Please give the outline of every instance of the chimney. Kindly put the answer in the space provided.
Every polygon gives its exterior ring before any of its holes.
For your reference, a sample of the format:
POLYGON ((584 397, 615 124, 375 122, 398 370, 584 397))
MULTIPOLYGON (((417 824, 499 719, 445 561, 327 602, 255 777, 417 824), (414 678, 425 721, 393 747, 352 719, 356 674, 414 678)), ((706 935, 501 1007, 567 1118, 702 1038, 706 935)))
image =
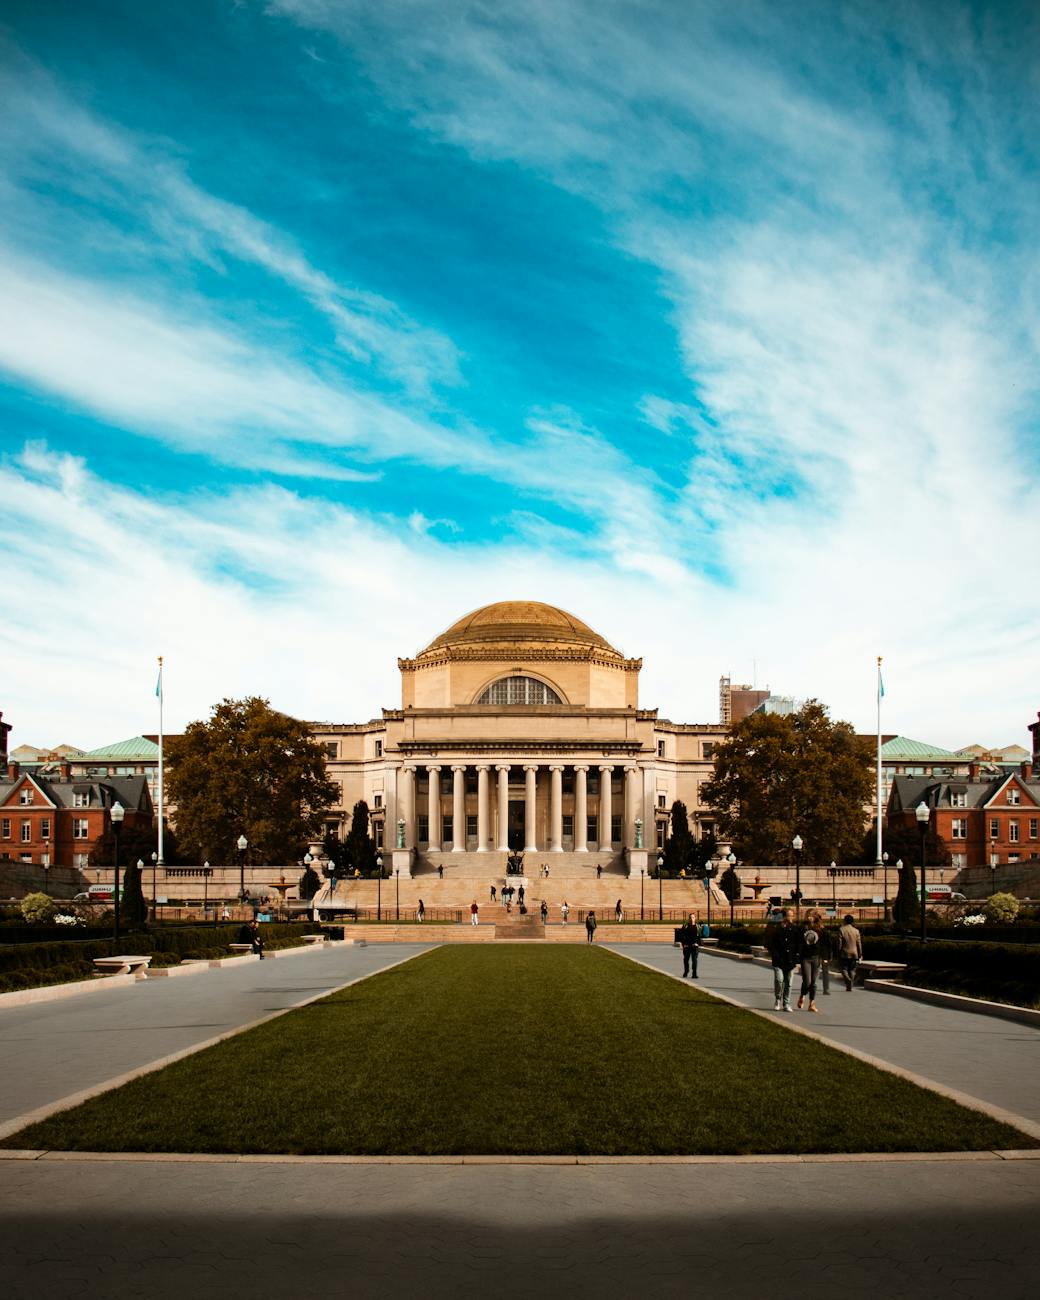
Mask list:
POLYGON ((59 775, 61 781, 66 782, 70 780, 71 774, 71 770, 70 763, 66 761, 59 764, 59 775))
POLYGON ((981 771, 980 763, 974 762, 969 765, 969 777, 971 781, 975 781, 979 780, 981 771))
POLYGON ((1032 763, 1028 761, 1023 761, 1020 766, 1020 774, 1023 780, 1028 781, 1032 781, 1033 771, 1033 767, 1032 763))
POLYGON ((20 764, 16 761, 10 761, 7 766, 7 775, 9 779, 17 779, 20 773, 20 764))

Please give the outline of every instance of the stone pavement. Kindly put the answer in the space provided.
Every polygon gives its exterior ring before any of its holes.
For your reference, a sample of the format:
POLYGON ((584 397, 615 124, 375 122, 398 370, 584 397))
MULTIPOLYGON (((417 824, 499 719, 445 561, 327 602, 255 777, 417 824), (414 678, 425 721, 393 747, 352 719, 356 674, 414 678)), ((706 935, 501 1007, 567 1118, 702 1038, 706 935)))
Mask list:
MULTIPOLYGON (((353 1164, 329 1160, 61 1158, 0 1160, 0 1272, 4 1300, 79 1297, 215 1300, 242 1293, 255 1297, 419 1295, 425 1297, 685 1297, 703 1291, 714 1297, 797 1298, 822 1294, 865 1300, 960 1296, 1022 1300, 1040 1293, 1040 1255, 1033 1244, 1040 1201, 1040 1160, 1006 1160, 982 1152, 973 1157, 835 1158, 575 1165, 505 1164, 353 1164)), ((43 1088, 60 1094, 215 1034, 408 955, 399 945, 310 954, 179 980, 160 980, 71 1002, 16 1008, 0 1015, 0 1097, 10 1111, 43 1088), (35 1083, 21 1081, 23 1064, 35 1083)), ((1035 1068, 1037 1031, 873 994, 834 992, 812 1028, 849 1036, 863 1050, 926 1059, 932 1075, 947 1069, 959 1089, 979 1088, 981 1075, 1035 1068), (972 1055, 993 1054, 990 1070, 975 1070, 972 1055), (959 1042, 945 1057, 940 1048, 946 1032, 959 1042), (911 1041, 922 1032, 931 1036, 923 1049, 911 1041)), ((702 986, 771 1007, 768 969, 704 956, 702 986)), ((1034 1114, 1016 1079, 990 1085, 997 1104, 1034 1114)), ((636 945, 635 956, 675 971, 676 950, 636 945)))
POLYGON ((0 1123, 114 1078, 159 1059, 299 1003, 427 949, 431 944, 365 946, 333 945, 260 962, 250 961, 186 977, 151 979, 67 999, 0 1009, 0 1123))
MULTIPOLYGON (((859 989, 846 993, 840 975, 831 980, 831 995, 825 998, 818 989, 819 1014, 773 1012, 772 971, 768 967, 717 956, 701 950, 698 986, 809 1030, 833 1042, 843 1044, 1040 1124, 1040 1030, 994 1018, 859 989)), ((671 945, 610 945, 611 949, 673 975, 682 975, 681 951, 671 945)), ((801 985, 795 976, 793 1004, 801 985)))

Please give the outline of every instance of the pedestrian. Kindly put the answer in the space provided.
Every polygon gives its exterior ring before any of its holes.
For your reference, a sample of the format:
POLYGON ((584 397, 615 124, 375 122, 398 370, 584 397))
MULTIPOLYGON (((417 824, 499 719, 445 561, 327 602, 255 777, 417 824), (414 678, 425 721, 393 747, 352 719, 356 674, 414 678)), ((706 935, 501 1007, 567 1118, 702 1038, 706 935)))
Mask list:
POLYGON ((682 951, 683 961, 683 978, 698 979, 697 967, 700 936, 696 911, 691 911, 679 931, 679 940, 682 951))
POLYGON ((221 917, 222 921, 229 921, 231 918, 231 913, 229 908, 226 903, 223 907, 221 917))
POLYGON ((471 926, 478 926, 479 922, 479 909, 476 900, 472 901, 470 910, 471 920, 471 926))
POLYGON ((597 879, 601 878, 602 872, 602 867, 598 862, 596 866, 596 871, 597 879))
POLYGON ((566 925, 568 923, 569 909, 568 901, 564 900, 561 906, 561 910, 562 924, 566 925))
POLYGON ((263 960, 263 941, 257 920, 255 918, 241 926, 239 937, 239 942, 251 944, 252 952, 263 960))
POLYGON ((843 919, 843 924, 839 931, 838 939, 839 945, 839 960, 847 992, 852 991, 856 967, 863 954, 862 937, 854 922, 853 914, 846 914, 843 919))
POLYGON ((524 886, 521 884, 518 890, 517 900, 520 906, 523 907, 525 898, 525 893, 524 886))
POLYGON ((544 898, 541 902, 540 912, 542 924, 545 925, 548 920, 548 903, 544 898))
POLYGON ((835 956, 837 952, 837 937, 834 931, 825 925, 825 919, 819 911, 816 912, 817 927, 820 937, 820 977, 823 995, 830 995, 829 983, 830 979, 830 962, 835 956))
POLYGON ((443 879, 443 864, 438 864, 438 874, 439 878, 443 879))
POLYGON ((800 935, 791 922, 790 908, 782 908, 780 923, 772 926, 768 932, 768 945, 770 952, 774 983, 774 1010, 791 1012, 791 975, 797 963, 800 944, 800 935))
POLYGON ((550 875, 550 864, 546 863, 544 867, 544 873, 545 879, 548 879, 550 875))
POLYGON ((424 901, 420 898, 418 901, 417 912, 417 919, 419 923, 423 923, 425 918, 424 901))
POLYGON ((596 919, 594 911, 590 911, 586 918, 587 942, 594 943, 594 936, 597 925, 596 919))
POLYGON ((622 900, 619 898, 616 903, 615 910, 615 920, 617 923, 621 923, 623 916, 622 900))
POLYGON ((490 887, 490 900, 492 903, 496 902, 496 886, 492 883, 490 887))
POLYGON ((815 1013, 819 1011, 816 1005, 816 988, 820 959, 820 938, 816 913, 810 912, 806 917, 800 932, 798 953, 801 976, 801 986, 797 1004, 799 1010, 803 1010, 806 998, 808 998, 808 1011, 815 1013))

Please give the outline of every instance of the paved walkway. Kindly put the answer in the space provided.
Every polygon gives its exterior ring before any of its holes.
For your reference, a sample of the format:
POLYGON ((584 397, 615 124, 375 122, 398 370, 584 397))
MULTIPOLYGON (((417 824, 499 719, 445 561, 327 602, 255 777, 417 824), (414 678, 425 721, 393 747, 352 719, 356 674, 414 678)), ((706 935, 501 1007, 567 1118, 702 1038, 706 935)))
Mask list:
MULTIPOLYGON (((831 982, 831 996, 818 996, 819 1015, 803 1012, 773 1013, 772 969, 760 965, 714 956, 704 949, 700 957, 698 986, 707 991, 715 990, 734 1000, 810 1030, 830 1040, 854 1048, 1033 1121, 1040 1122, 1040 1030, 978 1014, 940 1007, 861 989, 846 994, 840 975, 831 982)), ((681 951, 668 944, 611 945, 611 949, 673 975, 682 975, 681 951)))
POLYGON ((184 977, 149 979, 83 996, 0 1009, 0 1123, 114 1078, 142 1066, 309 999, 427 949, 430 944, 321 947, 262 962, 249 961, 184 977))

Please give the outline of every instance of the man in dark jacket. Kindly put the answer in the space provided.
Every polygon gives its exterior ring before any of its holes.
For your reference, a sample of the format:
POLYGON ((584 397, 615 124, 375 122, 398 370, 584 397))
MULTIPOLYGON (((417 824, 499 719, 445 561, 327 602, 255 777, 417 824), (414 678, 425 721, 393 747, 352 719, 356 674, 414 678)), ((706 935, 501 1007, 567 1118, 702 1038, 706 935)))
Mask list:
POLYGON ((239 935, 239 942, 251 944, 253 953, 263 959, 263 941, 256 918, 242 926, 239 935))
POLYGON ((700 938, 696 912, 691 912, 680 928, 678 935, 683 957, 683 978, 698 978, 697 970, 698 954, 700 938))
POLYGON ((768 933, 767 943, 770 951, 774 982, 774 1010, 791 1012, 791 977, 798 960, 801 939, 800 932, 791 923, 790 909, 783 908, 780 924, 772 926, 768 933))

